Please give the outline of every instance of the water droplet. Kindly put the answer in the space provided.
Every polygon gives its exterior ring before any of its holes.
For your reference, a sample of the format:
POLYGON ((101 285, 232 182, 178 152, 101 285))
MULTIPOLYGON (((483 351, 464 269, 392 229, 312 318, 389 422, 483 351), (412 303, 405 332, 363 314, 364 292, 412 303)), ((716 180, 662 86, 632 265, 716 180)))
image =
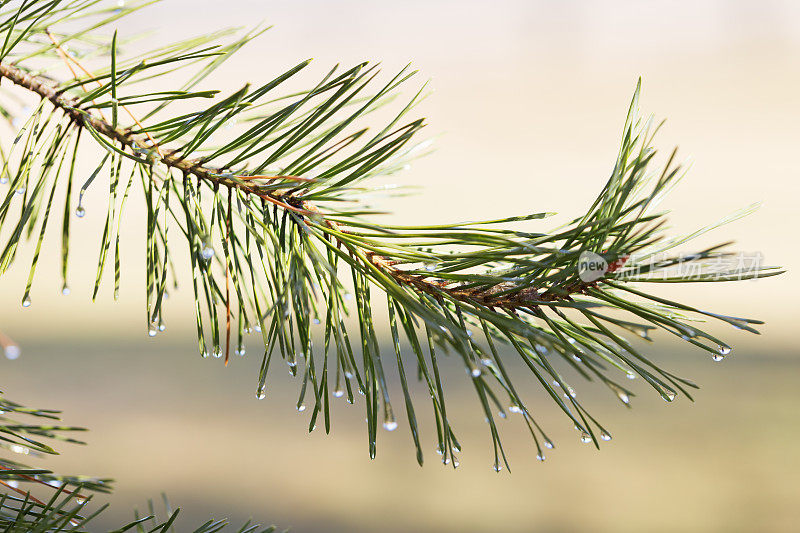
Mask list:
POLYGON ((160 321, 158 324, 158 331, 161 332, 165 331, 166 328, 165 323, 160 321))
POLYGON ((158 331, 157 327, 153 324, 150 324, 148 330, 148 335, 151 337, 155 337, 158 332, 158 331))
POLYGON ((320 320, 318 318, 314 318, 312 321, 313 324, 318 325, 320 324, 320 320))
POLYGON ((502 466, 498 463, 500 462, 495 462, 493 466, 492 467, 495 472, 499 472, 502 470, 502 466))
POLYGON ((629 395, 625 392, 621 390, 620 389, 617 393, 618 398, 625 404, 629 404, 630 400, 629 395))
POLYGON ((347 292, 344 295, 344 299, 347 300, 351 300, 353 297, 351 293, 347 292))
POLYGON ((306 408, 305 404, 298 404, 296 408, 298 412, 302 412, 306 410, 306 408))
POLYGON ((347 379, 351 379, 355 377, 353 373, 349 371, 345 371, 344 374, 347 379))
POLYGON ((6 184, 10 181, 9 180, 7 176, 0 176, 0 184, 6 184))
POLYGON ((553 442, 549 440, 545 440, 544 442, 544 446, 549 449, 554 449, 554 446, 553 442))
POLYGON ((536 459, 542 462, 545 460, 545 456, 541 454, 537 454, 536 459))
POLYGON ((21 350, 19 346, 14 344, 7 344, 4 349, 5 357, 10 360, 18 359, 21 354, 21 350))
POLYGON ((505 412, 503 411, 499 411, 498 414, 499 417, 503 419, 505 419, 507 416, 505 412))
POLYGON ((88 500, 86 498, 78 497, 75 500, 76 504, 80 506, 84 505, 86 504, 88 500))
POLYGON ((712 360, 716 362, 722 361, 724 358, 724 356, 720 354, 712 354, 712 360))
POLYGON ((456 460, 454 460, 453 463, 454 468, 458 468, 460 466, 460 462, 456 460))
POLYGON ((215 253, 213 248, 207 243, 204 243, 202 248, 201 251, 201 257, 205 260, 209 260, 214 257, 215 253))
POLYGON ((477 378, 481 376, 481 372, 480 368, 476 367, 471 369, 470 373, 473 378, 477 378))
POLYGON ((602 432, 600 436, 601 440, 605 441, 609 441, 612 439, 611 435, 605 432, 602 432))
POLYGON ((492 360, 488 358, 485 358, 481 359, 481 364, 484 366, 491 366, 492 362, 492 360))
POLYGON ((333 395, 334 397, 339 398, 343 396, 344 395, 344 391, 340 389, 336 389, 333 393, 333 395))
POLYGON ((212 355, 215 358, 221 358, 222 356, 222 351, 220 347, 219 346, 215 346, 213 350, 212 355))
POLYGON ((19 482, 15 480, 9 480, 11 481, 7 481, 8 485, 13 488, 18 488, 19 486, 19 482))
POLYGON ((207 348, 204 348, 201 353, 201 357, 206 358, 208 358, 210 354, 207 348))
POLYGON ((26 307, 30 307, 31 303, 31 299, 30 296, 26 295, 23 300, 22 302, 22 306, 28 308, 26 307))
POLYGON ((626 374, 626 378, 630 380, 632 380, 636 378, 636 374, 634 372, 630 371, 629 370, 626 374))
POLYGON ((257 399, 262 400, 266 397, 266 395, 265 388, 259 388, 256 393, 256 395, 257 399))
POLYGON ((71 292, 70 288, 68 286, 64 285, 62 288, 62 292, 61 290, 62 295, 69 295, 71 292))
POLYGON ((84 207, 82 205, 78 205, 76 209, 75 214, 78 218, 83 218, 85 215, 86 211, 84 207))
POLYGON ((677 394, 673 391, 669 390, 663 390, 661 394, 663 399, 668 402, 672 402, 675 398, 677 394))
POLYGON ((383 426, 385 430, 390 431, 394 431, 397 427, 398 425, 396 421, 391 419, 389 420, 384 421, 383 426))
POLYGON ((26 187, 25 186, 21 186, 15 190, 16 194, 21 195, 25 193, 26 189, 26 187))
POLYGON ((573 354, 572 357, 576 362, 582 362, 582 359, 578 356, 573 354))
POLYGON ((513 413, 516 413, 521 414, 523 411, 521 407, 515 404, 513 404, 509 406, 508 410, 513 413))
POLYGON ((240 344, 241 345, 238 345, 234 352, 236 354, 234 355, 243 356, 246 354, 246 350, 244 346, 240 344))
POLYGON ((584 431, 581 435, 580 440, 584 443, 588 443, 592 442, 593 439, 592 439, 591 435, 584 431))
POLYGON ((259 333, 262 332, 262 328, 259 323, 254 326, 254 331, 259 332, 259 333))
POLYGON ((717 350, 720 355, 725 356, 731 353, 732 348, 726 345, 718 345, 717 350))

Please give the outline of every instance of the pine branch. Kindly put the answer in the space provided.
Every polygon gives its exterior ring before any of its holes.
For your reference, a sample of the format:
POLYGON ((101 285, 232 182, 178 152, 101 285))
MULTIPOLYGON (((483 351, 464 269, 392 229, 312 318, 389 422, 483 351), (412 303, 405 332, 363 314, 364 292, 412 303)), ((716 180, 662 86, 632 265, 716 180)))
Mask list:
MULTIPOLYGON (((683 237, 667 238, 663 230, 665 214, 654 209, 683 173, 674 151, 657 171, 652 140, 660 126, 638 117, 639 85, 628 110, 619 151, 609 178, 586 214, 550 232, 532 231, 527 225, 551 216, 547 212, 494 220, 440 225, 390 226, 371 221, 377 212, 365 203, 371 179, 396 173, 423 145, 412 145, 424 120, 403 121, 422 97, 424 87, 375 134, 358 125, 366 115, 392 102, 399 87, 414 74, 405 69, 369 95, 378 71, 365 63, 341 72, 334 68, 309 90, 274 96, 274 92, 309 64, 304 61, 259 87, 247 85, 227 96, 194 87, 260 31, 256 30, 229 44, 216 44, 217 35, 192 39, 130 58, 119 52, 121 40, 93 32, 144 6, 104 9, 95 1, 32 1, 0 12, 0 30, 6 37, 0 53, 0 76, 41 99, 3 158, 0 180, 11 185, 0 207, 0 226, 9 236, 0 256, 0 275, 14 264, 21 241, 38 237, 22 304, 28 306, 40 249, 59 183, 66 196, 62 221, 62 287, 66 293, 75 160, 88 157, 80 139, 91 139, 105 154, 79 192, 76 216, 84 216, 83 195, 108 168, 109 201, 93 297, 99 294, 107 262, 114 256, 114 298, 121 284, 120 245, 121 222, 129 191, 140 183, 145 195, 147 218, 147 328, 152 337, 164 328, 164 301, 180 276, 171 245, 177 228, 190 253, 199 353, 229 359, 230 344, 244 356, 244 333, 259 330, 265 346, 255 396, 265 398, 268 371, 276 353, 301 380, 297 409, 310 407, 309 432, 321 417, 330 432, 332 395, 354 402, 354 391, 364 395, 370 456, 376 456, 377 428, 396 429, 388 365, 395 361, 410 431, 420 465, 424 457, 404 352, 408 350, 432 402, 439 451, 445 464, 457 465, 460 446, 447 414, 444 382, 437 357, 444 351, 461 358, 492 436, 495 470, 508 466, 495 417, 518 412, 532 435, 539 459, 553 446, 512 381, 511 361, 523 364, 584 440, 597 446, 611 434, 589 414, 569 382, 574 378, 601 382, 627 407, 634 393, 617 379, 641 376, 666 402, 696 386, 652 361, 622 335, 632 333, 648 340, 657 329, 680 338, 719 360, 731 351, 730 346, 697 325, 709 317, 751 332, 760 321, 718 314, 658 296, 640 287, 645 283, 729 281, 779 275, 778 268, 735 264, 736 256, 719 246, 687 255, 675 250, 715 225, 683 237), (393 355, 387 360, 375 327, 372 291, 386 294, 393 355), (200 70, 172 91, 148 91, 150 80, 192 66, 200 70), (90 71, 70 52, 83 49, 88 57, 107 57, 109 63, 90 71), (167 108, 179 99, 193 105, 193 111, 167 116, 167 108), (49 71, 64 62, 74 78, 58 82, 49 71), (68 22, 88 30, 59 32, 57 27, 68 22), (235 120, 240 131, 224 133, 235 120)), ((16 114, 0 99, 3 116, 13 120, 16 114)))
MULTIPOLYGON (((573 293, 582 293, 593 284, 587 283, 574 283, 564 288, 552 290, 539 294, 536 288, 531 288, 511 294, 499 294, 495 291, 472 287, 450 287, 445 280, 429 280, 429 276, 410 274, 394 267, 389 259, 370 251, 355 247, 361 253, 377 268, 400 283, 436 297, 446 294, 454 300, 477 302, 484 306, 511 309, 534 306, 540 301, 550 302, 566 299, 573 293)), ((114 127, 103 119, 95 117, 83 110, 78 99, 66 97, 43 78, 29 74, 12 65, 0 64, 0 75, 47 100, 81 126, 88 125, 98 133, 126 147, 133 153, 152 153, 158 150, 158 145, 152 145, 146 131, 138 135, 129 129, 114 127)), ((337 233, 349 233, 333 220, 327 220, 318 207, 291 192, 262 192, 248 184, 255 177, 244 175, 227 177, 222 170, 204 167, 200 161, 184 158, 177 154, 175 149, 157 157, 157 161, 168 167, 179 171, 185 176, 193 176, 215 186, 233 188, 299 214, 314 217, 337 233)), ((276 179, 299 180, 298 176, 264 176, 259 179, 276 179)), ((334 236, 338 245, 345 245, 343 241, 334 236)))
MULTIPOLYGON (((108 509, 108 503, 93 510, 93 494, 111 492, 111 480, 81 476, 67 476, 55 474, 50 470, 30 467, 19 462, 2 458, 0 462, 0 484, 6 491, 0 498, 0 528, 7 532, 42 533, 87 531, 86 526, 108 509)), ((58 425, 60 411, 27 408, 0 395, 0 447, 22 457, 34 457, 58 453, 43 440, 47 439, 76 444, 85 444, 65 435, 86 430, 77 427, 58 425), (45 421, 39 424, 19 421, 17 417, 32 418, 45 421)), ((179 508, 174 510, 163 495, 167 516, 165 520, 158 517, 152 501, 148 505, 149 513, 143 516, 136 513, 136 519, 114 531, 132 531, 165 532, 173 531, 180 512, 179 508)), ((228 520, 210 520, 192 531, 196 533, 211 533, 227 529, 228 520)), ((239 529, 239 533, 271 533, 276 530, 274 526, 265 528, 248 522, 239 529)))

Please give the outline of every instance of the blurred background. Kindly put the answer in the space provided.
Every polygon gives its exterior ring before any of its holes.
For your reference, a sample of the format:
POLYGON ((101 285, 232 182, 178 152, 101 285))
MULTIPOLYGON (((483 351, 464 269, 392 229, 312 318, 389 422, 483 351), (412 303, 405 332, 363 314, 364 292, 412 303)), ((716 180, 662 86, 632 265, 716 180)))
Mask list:
POLYGON ((44 250, 30 309, 19 306, 28 265, 21 263, 0 282, 0 329, 23 346, 20 359, 0 361, 0 387, 10 398, 38 407, 63 409, 65 422, 90 428, 87 447, 61 445, 62 455, 36 464, 63 471, 116 478, 114 506, 96 526, 100 530, 120 523, 162 490, 198 524, 209 516, 241 522, 249 516, 298 531, 718 531, 794 531, 798 521, 800 362, 797 345, 800 175, 796 156, 800 141, 800 4, 791 0, 494 2, 460 1, 345 1, 167 0, 125 20, 120 34, 156 30, 141 46, 148 47, 231 25, 275 24, 216 73, 208 86, 230 90, 247 81, 261 82, 312 56, 309 84, 337 62, 347 66, 365 59, 381 61, 387 76, 411 61, 421 72, 408 94, 428 78, 434 92, 420 107, 437 150, 396 179, 421 189, 417 195, 385 201, 393 219, 412 224, 557 210, 563 222, 585 211, 612 168, 627 107, 638 77, 643 77, 642 112, 669 119, 655 143, 664 153, 679 145, 679 156, 693 165, 685 181, 667 198, 673 232, 689 232, 754 202, 764 202, 756 214, 720 229, 694 243, 693 248, 734 239, 738 249, 790 270, 779 278, 709 286, 663 287, 663 295, 720 312, 766 320, 761 337, 713 326, 735 349, 721 364, 662 335, 649 351, 662 365, 701 384, 694 405, 685 399, 668 405, 639 382, 633 410, 624 409, 613 395, 596 388, 577 389, 615 438, 599 452, 580 442, 564 417, 529 383, 531 403, 556 447, 541 464, 522 421, 508 419, 501 427, 513 472, 493 473, 490 440, 463 370, 452 364, 445 377, 455 427, 464 449, 459 470, 438 465, 433 422, 421 400, 426 466, 417 467, 408 430, 380 433, 377 460, 369 461, 362 403, 336 403, 332 435, 307 431, 308 414, 295 411, 297 382, 273 372, 267 399, 258 403, 254 395, 260 353, 254 336, 247 356, 224 368, 219 360, 197 357, 189 291, 184 290, 167 303, 167 331, 150 340, 143 319, 143 208, 134 194, 123 238, 123 288, 120 302, 112 302, 110 284, 93 303, 89 302, 107 200, 99 186, 86 201, 87 216, 74 225, 72 296, 60 296, 57 232, 44 250))

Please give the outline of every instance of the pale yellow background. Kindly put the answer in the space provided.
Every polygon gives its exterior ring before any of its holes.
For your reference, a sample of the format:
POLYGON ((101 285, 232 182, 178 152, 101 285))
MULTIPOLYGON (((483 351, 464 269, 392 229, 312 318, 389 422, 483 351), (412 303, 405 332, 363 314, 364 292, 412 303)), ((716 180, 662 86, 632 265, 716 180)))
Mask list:
POLYGON ((796 507, 798 416, 797 285, 800 178, 796 157, 800 142, 800 3, 790 1, 604 2, 286 2, 169 0, 127 21, 120 34, 158 29, 150 44, 210 31, 222 25, 252 25, 263 19, 276 26, 218 72, 211 85, 232 91, 246 81, 262 82, 304 58, 314 57, 309 83, 333 65, 380 59, 388 76, 411 60, 421 71, 416 84, 430 78, 434 93, 420 106, 438 150, 396 180, 423 188, 419 195, 383 202, 407 224, 558 210, 560 222, 583 212, 611 170, 625 112, 638 76, 643 76, 642 109, 668 121, 656 144, 666 153, 679 143, 681 156, 694 164, 686 180, 667 200, 674 232, 690 231, 759 200, 762 210, 703 239, 697 246, 735 239, 740 250, 763 253, 766 263, 784 265, 790 272, 780 278, 732 284, 662 288, 663 294, 717 311, 766 319, 761 338, 715 327, 735 346, 734 354, 721 365, 664 337, 655 357, 703 385, 696 404, 667 405, 643 388, 630 413, 597 388, 586 393, 615 437, 599 454, 587 449, 544 397, 536 404, 558 447, 541 466, 519 420, 503 424, 514 473, 497 476, 492 471, 488 437, 461 369, 450 368, 451 401, 465 450, 457 472, 437 465, 431 424, 423 428, 427 465, 418 469, 403 420, 395 433, 380 435, 378 460, 368 461, 362 406, 336 409, 333 436, 306 435, 307 417, 293 411, 295 385, 281 367, 271 375, 268 401, 253 399, 259 344, 251 342, 248 357, 229 368, 197 358, 187 290, 168 302, 168 332, 154 340, 146 338, 143 307, 143 212, 135 194, 126 228, 122 301, 113 304, 108 286, 94 305, 88 302, 105 211, 103 186, 91 192, 85 220, 76 220, 72 296, 59 296, 56 231, 46 250, 29 310, 20 307, 25 264, 0 281, 0 328, 24 345, 19 361, 0 361, 0 388, 14 399, 64 409, 67 422, 91 427, 87 448, 64 447, 65 456, 46 463, 67 470, 116 477, 118 517, 163 489, 197 521, 207 515, 258 518, 302 531, 478 531, 569 531, 592 528, 602 531, 791 531, 800 515, 796 507))

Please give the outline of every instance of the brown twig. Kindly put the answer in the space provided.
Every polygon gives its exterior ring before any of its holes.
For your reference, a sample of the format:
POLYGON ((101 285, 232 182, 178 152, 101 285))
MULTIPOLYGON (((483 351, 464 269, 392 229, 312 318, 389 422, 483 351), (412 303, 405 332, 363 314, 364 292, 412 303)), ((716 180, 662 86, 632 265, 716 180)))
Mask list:
MULTIPOLYGON (((55 46, 59 56, 73 75, 73 79, 77 80, 80 78, 73 68, 70 60, 71 56, 63 49, 58 41, 47 28, 45 32, 53 44, 55 46)), ((81 88, 86 92, 88 92, 84 83, 79 81, 81 88)), ((101 116, 105 119, 102 110, 98 110, 101 116)), ((96 104, 95 100, 91 101, 96 104)), ((76 64, 80 65, 76 61, 76 64)))
MULTIPOLYGON (((69 69, 72 73, 75 79, 78 80, 78 77, 74 70, 70 65, 71 60, 83 73, 91 78, 93 75, 85 68, 81 64, 77 59, 73 57, 63 50, 60 44, 47 28, 45 32, 51 40, 69 69)), ((145 135, 152 144, 152 146, 157 152, 159 156, 163 156, 158 145, 158 144, 144 128, 140 122, 128 108, 124 105, 119 105, 130 117, 139 128, 144 131, 145 135)), ((98 86, 102 88, 102 84, 99 80, 95 80, 98 86)), ((84 90, 86 90, 82 82, 79 82, 84 90)))
MULTIPOLYGON (((51 484, 39 479, 38 478, 23 474, 14 474, 19 477, 28 481, 33 482, 50 487, 54 487, 51 484)), ((64 488, 62 491, 63 492, 70 495, 74 495, 76 498, 86 500, 87 496, 64 488)), ((11 468, 0 465, 0 469, 5 470, 12 470, 11 468)))
MULTIPOLYGON (((0 484, 22 496, 26 498, 43 507, 48 507, 45 503, 35 497, 28 492, 22 490, 18 488, 14 487, 2 480, 0 480, 0 484)), ((71 525, 75 526, 80 525, 75 518, 70 520, 71 525)), ((86 500, 86 498, 82 496, 77 496, 81 499, 86 500)), ((74 494, 70 492, 65 490, 62 492, 66 492, 72 494, 74 494)), ((52 487, 52 486, 46 483, 45 484, 52 487)), ((20 476, 23 477, 28 477, 26 476, 20 476)))

